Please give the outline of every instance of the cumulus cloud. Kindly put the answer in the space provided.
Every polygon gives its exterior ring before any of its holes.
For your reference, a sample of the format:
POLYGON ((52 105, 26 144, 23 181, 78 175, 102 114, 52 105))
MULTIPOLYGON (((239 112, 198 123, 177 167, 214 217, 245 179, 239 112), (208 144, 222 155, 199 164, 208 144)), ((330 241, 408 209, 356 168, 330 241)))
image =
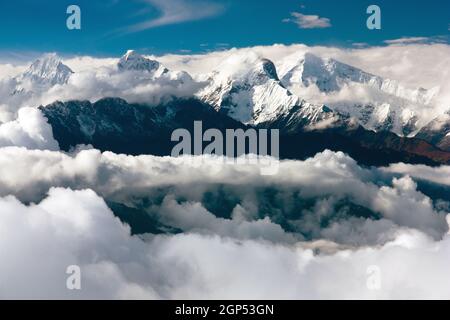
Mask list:
POLYGON ((237 205, 233 211, 234 215, 231 219, 218 218, 206 209, 198 202, 190 202, 181 204, 177 202, 173 195, 165 197, 160 208, 155 209, 161 217, 161 222, 184 231, 185 232, 193 232, 203 234, 216 235, 238 239, 258 239, 276 242, 295 243, 298 238, 291 234, 286 233, 281 226, 271 221, 268 217, 251 221, 247 221, 240 215, 245 209, 237 205))
POLYGON ((129 103, 138 102, 154 104, 160 103, 163 99, 173 97, 190 97, 201 88, 202 84, 193 81, 187 77, 183 77, 181 73, 173 72, 154 78, 142 73, 133 71, 117 72, 114 67, 109 68, 101 68, 94 71, 89 71, 76 73, 71 76, 68 85, 56 86, 40 97, 40 104, 47 104, 57 100, 62 100, 62 101, 74 99, 95 101, 104 97, 120 97, 126 99, 129 103))
POLYGON ((19 109, 25 107, 37 107, 58 101, 77 100, 85 100, 96 101, 105 97, 120 97, 132 103, 137 102, 152 104, 157 104, 173 97, 192 97, 204 84, 193 80, 189 75, 180 71, 173 71, 157 76, 145 72, 133 71, 119 71, 116 66, 118 59, 95 59, 88 57, 77 57, 66 61, 75 67, 78 72, 73 73, 70 77, 67 84, 58 84, 43 90, 38 84, 28 83, 27 90, 18 90, 17 81, 10 78, 0 81, 0 95, 3 99, 0 108, 0 121, 6 122, 15 120, 19 109))
POLYGON ((300 299, 363 298, 396 299, 431 298, 448 299, 450 295, 450 281, 448 276, 450 245, 449 234, 437 243, 418 231, 402 231, 391 241, 382 246, 340 250, 334 253, 316 254, 314 246, 337 248, 332 243, 310 244, 273 244, 262 241, 248 240, 237 241, 231 238, 214 235, 186 234, 151 236, 140 238, 130 235, 130 229, 115 218, 102 199, 90 190, 51 189, 47 197, 37 204, 25 205, 12 196, 0 198, 0 259, 7 262, 0 265, 0 298, 113 299, 195 299, 300 299), (70 290, 66 288, 67 275, 66 270, 69 265, 79 265, 81 273, 81 290, 70 290), (370 290, 367 284, 369 277, 368 268, 375 265, 379 270, 380 290, 370 290))
POLYGON ((321 49, 317 51, 325 56, 332 57, 343 62, 357 67, 370 73, 390 79, 399 81, 408 87, 414 88, 418 88, 422 87, 428 89, 439 87, 443 88, 448 81, 448 69, 450 46, 445 44, 410 44, 408 45, 394 45, 382 47, 371 47, 362 49, 346 50, 331 50, 321 49), (436 55, 432 58, 429 55, 433 53, 436 55))
POLYGON ((69 187, 73 189, 92 189, 106 199, 145 211, 163 224, 186 231, 193 231, 245 239, 263 239, 275 242, 290 242, 294 240, 325 238, 347 244, 382 243, 392 238, 398 228, 415 229, 419 230, 438 240, 447 232, 446 213, 443 209, 435 208, 432 200, 417 190, 415 182, 409 177, 382 177, 384 173, 359 167, 355 161, 341 153, 325 152, 305 161, 281 161, 278 175, 261 177, 257 164, 227 164, 220 158, 205 156, 190 158, 180 158, 118 155, 108 152, 102 154, 96 150, 83 150, 72 156, 56 152, 10 148, 2 148, 0 152, 0 164, 5 173, 0 178, 0 195, 14 195, 23 201, 39 201, 50 187, 69 187), (354 218, 352 226, 356 233, 341 235, 338 228, 344 228, 350 218, 354 218), (373 229, 371 238, 357 235, 373 229))
POLYGON ((309 46, 301 44, 287 45, 277 44, 270 46, 258 46, 238 49, 234 48, 224 51, 218 51, 205 54, 185 55, 168 54, 161 56, 150 56, 160 61, 169 68, 175 70, 184 70, 193 75, 197 75, 210 72, 222 61, 231 54, 243 54, 252 52, 271 60, 280 68, 284 58, 297 54, 301 58, 307 51, 320 56, 333 58, 379 76, 399 81, 407 87, 417 88, 422 87, 429 89, 440 86, 444 86, 448 82, 448 69, 450 53, 450 45, 434 43, 430 44, 393 45, 378 47, 371 47, 356 49, 348 49, 335 47, 309 46))
MULTIPOLYGON (((299 58, 308 52, 327 58, 333 58, 379 76, 397 81, 406 88, 417 89, 421 87, 437 92, 434 103, 436 110, 426 110, 425 114, 441 113, 449 108, 450 104, 449 90, 450 74, 447 67, 450 63, 450 46, 438 43, 424 44, 411 43, 356 49, 345 49, 334 47, 309 47, 301 44, 291 45, 254 46, 256 47, 217 51, 205 54, 183 55, 170 54, 149 57, 158 60, 171 70, 185 70, 201 82, 207 80, 209 74, 223 61, 231 55, 241 55, 254 54, 272 60, 281 74, 289 59, 299 58)), ((184 85, 166 79, 162 81, 140 81, 129 76, 120 76, 113 72, 118 59, 85 57, 65 58, 65 63, 76 72, 68 86, 56 87, 42 95, 20 95, 10 96, 15 84, 4 79, 0 86, 0 94, 2 98, 1 117, 10 120, 14 120, 18 109, 24 106, 36 107, 37 105, 50 103, 57 99, 97 99, 103 95, 113 95, 136 101, 157 101, 168 92, 183 96, 194 94, 199 84, 189 82, 184 85), (93 90, 96 85, 100 90, 93 90)), ((371 89, 350 87, 343 90, 336 95, 332 94, 325 96, 313 91, 298 91, 302 98, 309 98, 320 103, 332 103, 333 101, 354 99, 360 103, 370 99, 383 99, 387 97, 377 97, 371 89)), ((295 88, 290 88, 295 92, 295 88)))
POLYGON ((301 29, 309 29, 326 28, 331 27, 330 19, 328 18, 320 17, 317 15, 306 15, 299 12, 292 12, 291 14, 292 18, 288 18, 283 20, 283 22, 291 22, 297 24, 297 26, 301 29))
POLYGON ((79 72, 83 72, 90 71, 104 67, 114 68, 118 61, 118 58, 100 58, 88 56, 77 56, 63 59, 62 58, 62 62, 70 67, 75 73, 79 72))
POLYGON ((23 66, 15 66, 11 64, 0 64, 0 81, 9 77, 13 77, 17 75, 25 70, 25 67, 23 66))
POLYGON ((98 297, 113 298, 127 297, 132 298, 155 298, 154 294, 137 284, 125 279, 120 269, 120 261, 133 263, 130 250, 137 250, 144 245, 137 239, 129 236, 129 228, 122 225, 118 219, 113 217, 103 200, 90 191, 73 191, 61 189, 51 189, 47 198, 37 205, 26 206, 12 197, 0 198, 1 239, 0 244, 2 261, 10 261, 0 267, 2 286, 0 290, 0 297, 9 299, 18 298, 75 298, 79 297, 90 298, 98 297), (83 291, 77 295, 66 289, 66 270, 69 265, 80 265, 83 271, 83 291), (121 252, 114 249, 120 247, 126 250, 121 252))

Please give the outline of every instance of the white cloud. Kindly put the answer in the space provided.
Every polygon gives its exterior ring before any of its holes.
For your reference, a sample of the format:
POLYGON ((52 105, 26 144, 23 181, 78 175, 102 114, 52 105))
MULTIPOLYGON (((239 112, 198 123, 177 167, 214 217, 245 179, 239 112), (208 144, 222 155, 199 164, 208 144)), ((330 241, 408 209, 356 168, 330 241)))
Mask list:
POLYGON ((185 22, 198 20, 215 16, 219 14, 223 10, 223 6, 218 3, 207 0, 196 0, 192 1, 182 0, 145 0, 148 4, 155 8, 160 12, 160 17, 126 27, 126 32, 129 33, 137 32, 152 28, 185 22))
MULTIPOLYGON (((144 81, 133 73, 118 74, 114 68, 115 60, 78 57, 66 61, 78 71, 66 86, 56 86, 41 96, 25 97, 24 101, 2 100, 0 136, 0 261, 8 261, 0 265, 0 298, 11 298, 318 298, 450 298, 449 267, 448 203, 441 206, 419 191, 414 180, 419 179, 450 185, 448 167, 433 168, 400 164, 381 169, 359 167, 355 161, 341 153, 326 151, 306 161, 281 161, 278 175, 261 177, 259 168, 252 165, 227 165, 219 158, 208 156, 191 159, 147 156, 134 157, 87 149, 73 154, 5 146, 58 150, 50 128, 38 110, 20 106, 52 102, 56 99, 95 99, 106 95, 121 96, 133 101, 156 101, 167 93, 191 95, 198 84, 189 82, 184 87, 169 77, 158 81, 144 81), (146 213, 168 226, 183 230, 184 234, 132 237, 129 228, 114 217, 104 200, 141 207, 146 213), (78 292, 65 289, 66 267, 75 264, 82 267, 82 290, 78 292), (369 291, 366 286, 367 268, 370 264, 379 266, 382 272, 381 291, 369 291), (231 204, 218 208, 215 196, 231 204), (357 215, 362 208, 378 218, 357 215), (226 218, 218 215, 220 209, 231 215, 226 218), (83 64, 96 65, 93 70, 83 64)), ((271 59, 278 65, 289 55, 308 51, 348 62, 369 71, 413 84, 445 87, 448 78, 449 46, 440 44, 426 45, 411 44, 353 50, 298 45, 245 48, 202 55, 167 55, 157 58, 173 70, 187 69, 198 76, 211 71, 230 54, 255 54, 271 59)), ((10 93, 7 83, 0 90, 2 98, 10 93)))
POLYGON ((317 15, 306 15, 299 12, 292 12, 291 15, 294 18, 288 18, 283 20, 283 22, 291 22, 297 24, 300 29, 307 29, 326 28, 331 27, 330 19, 328 18, 320 17, 317 15))
POLYGON ((430 40, 430 38, 426 37, 403 37, 403 38, 388 40, 383 41, 387 44, 392 45, 396 45, 413 44, 422 43, 426 42, 430 40))
POLYGON ((246 215, 245 209, 238 205, 234 208, 234 217, 231 219, 218 218, 206 209, 198 202, 190 202, 182 204, 178 203, 173 195, 169 195, 164 198, 161 208, 157 209, 162 219, 161 221, 173 227, 178 228, 186 232, 195 232, 197 233, 230 237, 237 239, 255 239, 287 243, 294 243, 298 240, 295 236, 284 231, 281 226, 271 221, 268 217, 251 221, 247 221, 243 215, 246 215))
POLYGON ((62 60, 63 63, 70 66, 71 71, 72 69, 75 73, 82 72, 87 72, 105 67, 108 68, 113 68, 118 63, 119 59, 117 58, 99 58, 87 56, 74 56, 76 57, 67 58, 62 60))
POLYGON ((0 198, 1 239, 0 244, 2 261, 13 260, 2 264, 0 277, 2 285, 0 291, 0 298, 78 298, 82 297, 89 298, 99 297, 112 298, 121 298, 123 294, 130 298, 156 298, 150 290, 143 288, 138 284, 124 278, 120 265, 122 259, 124 266, 135 261, 131 253, 144 245, 139 240, 129 236, 129 229, 121 224, 119 220, 113 216, 101 198, 91 191, 73 191, 61 189, 52 189, 49 193, 49 197, 39 204, 27 207, 12 197, 0 198), (82 267, 82 291, 77 293, 66 289, 66 268, 70 265, 78 265, 82 267), (121 252, 114 249, 120 247, 126 249, 121 252))
POLYGON ((118 155, 108 152, 102 154, 96 150, 84 150, 73 156, 55 152, 3 147, 0 151, 0 165, 5 172, 0 178, 0 195, 14 195, 25 201, 38 201, 51 186, 68 187, 76 189, 93 189, 102 196, 112 201, 138 206, 140 198, 159 198, 161 190, 165 190, 163 203, 146 208, 158 219, 173 227, 188 231, 204 232, 245 239, 254 238, 272 241, 292 242, 294 236, 300 239, 307 234, 314 238, 326 237, 331 240, 346 243, 379 243, 393 238, 393 230, 400 228, 411 228, 421 230, 437 240, 448 230, 444 217, 446 212, 434 208, 432 200, 418 191, 415 184, 408 176, 398 179, 388 178, 378 179, 379 172, 360 168, 355 161, 341 153, 325 152, 305 161, 281 161, 278 175, 265 177, 260 175, 259 166, 250 164, 228 165, 220 158, 206 156, 194 158, 179 158, 144 156, 137 157, 118 155), (380 215, 383 220, 379 222, 364 218, 353 220, 352 225, 356 233, 343 235, 338 232, 339 228, 344 228, 349 215, 340 204, 350 202, 380 215), (232 221, 214 217, 219 212, 205 208, 214 204, 204 199, 207 194, 231 199, 232 221), (266 202, 264 189, 270 192, 271 188, 276 188, 279 200, 275 202, 266 202), (290 234, 285 233, 272 221, 283 221, 296 231, 290 234), (295 201, 308 201, 312 207, 295 209, 295 201), (357 233, 363 230, 374 232, 374 236, 361 238, 357 233), (339 225, 332 226, 324 233, 323 221, 335 222, 339 225), (301 213, 302 218, 294 217, 301 213), (286 214, 295 215, 289 218, 286 214))
MULTIPOLYGON (((428 89, 438 86, 443 86, 447 82, 450 51, 450 45, 439 43, 424 44, 416 43, 402 45, 392 45, 380 47, 368 47, 356 49, 347 49, 334 47, 308 46, 301 44, 288 45, 276 44, 269 46, 258 46, 235 49, 223 50, 202 54, 167 54, 159 56, 152 55, 148 57, 156 59, 172 70, 183 70, 195 75, 209 73, 222 61, 232 54, 243 54, 252 52, 271 60, 276 64, 288 56, 296 53, 300 56, 306 52, 310 52, 317 55, 336 59, 362 69, 373 74, 399 81, 409 87, 423 87, 428 89)), ((86 71, 104 67, 110 67, 117 62, 118 58, 97 58, 85 56, 63 59, 73 71, 86 71)), ((23 70, 29 65, 17 65, 18 70, 23 70)), ((6 65, 0 64, 0 68, 10 68, 6 65)))
POLYGON ((51 189, 48 196, 40 203, 26 206, 13 197, 0 198, 0 260, 4 262, 0 266, 0 297, 10 299, 48 298, 61 299, 246 299, 413 299, 450 299, 450 280, 448 276, 450 245, 449 234, 436 243, 418 231, 400 231, 392 241, 381 246, 352 249, 336 247, 333 243, 321 243, 273 244, 262 241, 248 240, 237 241, 226 237, 201 235, 193 233, 167 236, 147 236, 145 240, 131 236, 129 228, 114 217, 101 198, 89 190, 51 189), (81 272, 81 290, 66 290, 66 268, 70 265, 79 265, 81 272), (373 265, 379 266, 381 285, 380 290, 374 291, 367 288, 367 268, 373 265), (313 248, 330 248, 330 254, 314 254, 313 248))
POLYGON ((409 175, 415 178, 434 182, 440 184, 450 186, 450 166, 430 167, 423 165, 415 165, 400 163, 398 164, 394 164, 382 169, 388 172, 394 173, 398 173, 404 175, 409 175))
POLYGON ((13 77, 17 75, 25 70, 25 67, 23 66, 17 66, 10 64, 0 64, 0 81, 9 77, 13 77))
POLYGON ((112 64, 110 67, 102 67, 98 69, 76 73, 72 75, 67 85, 53 87, 53 88, 40 97, 39 104, 47 104, 57 100, 70 100, 74 99, 95 101, 104 97, 121 97, 132 103, 137 102, 156 104, 165 98, 172 96, 177 97, 191 97, 202 85, 187 78, 176 72, 165 74, 159 77, 153 78, 144 73, 138 72, 118 72, 112 64))

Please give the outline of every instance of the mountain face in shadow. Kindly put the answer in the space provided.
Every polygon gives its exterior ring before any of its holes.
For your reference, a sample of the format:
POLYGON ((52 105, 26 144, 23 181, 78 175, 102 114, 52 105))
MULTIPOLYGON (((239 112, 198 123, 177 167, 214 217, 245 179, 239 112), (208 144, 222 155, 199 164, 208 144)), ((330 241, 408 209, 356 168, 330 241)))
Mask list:
POLYGON ((139 104, 130 104, 120 98, 106 98, 93 103, 82 101, 56 102, 40 109, 44 114, 52 127, 54 136, 62 150, 68 151, 80 144, 91 145, 100 150, 133 155, 148 154, 160 156, 170 155, 172 148, 179 142, 171 142, 171 136, 173 131, 179 128, 184 128, 193 133, 194 121, 202 121, 203 130, 214 128, 224 131, 228 129, 246 128, 246 126, 215 111, 205 104, 196 99, 174 100, 168 103, 155 106, 150 106, 139 104))
MULTIPOLYGON (((203 131, 213 127, 224 133, 226 129, 247 129, 252 127, 238 122, 222 112, 218 112, 211 106, 196 99, 174 99, 169 102, 153 106, 129 103, 120 98, 104 98, 94 103, 83 101, 56 102, 40 108, 52 127, 54 136, 63 151, 68 151, 80 144, 91 145, 100 150, 133 155, 148 154, 160 156, 170 155, 173 148, 178 142, 171 142, 172 131, 181 128, 187 129, 193 137, 194 121, 202 121, 203 131)), ((362 165, 379 166, 400 162, 433 165, 450 164, 450 152, 446 152, 421 139, 399 137, 393 133, 369 131, 345 118, 338 119, 330 126, 320 129, 311 128, 306 120, 301 117, 292 117, 274 120, 254 128, 280 129, 280 158, 285 159, 306 159, 326 149, 347 153, 362 165)))

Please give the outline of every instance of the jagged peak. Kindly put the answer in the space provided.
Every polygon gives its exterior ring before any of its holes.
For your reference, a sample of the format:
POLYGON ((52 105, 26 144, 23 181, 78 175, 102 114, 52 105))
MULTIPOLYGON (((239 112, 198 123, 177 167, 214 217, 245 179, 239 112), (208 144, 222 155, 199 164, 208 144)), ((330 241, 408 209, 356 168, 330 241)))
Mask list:
POLYGON ((159 69, 162 65, 158 61, 149 59, 139 54, 134 50, 128 50, 120 59, 118 63, 118 69, 122 71, 140 71, 153 72, 159 69))
POLYGON ((128 59, 132 56, 139 56, 139 54, 137 54, 135 50, 130 49, 129 51, 128 49, 124 56, 127 60, 128 59))
POLYGON ((73 72, 69 67, 62 63, 62 61, 60 57, 55 53, 48 53, 43 55, 43 56, 32 63, 28 70, 31 71, 42 71, 49 70, 53 71, 58 69, 59 68, 63 68, 67 70, 70 70, 70 73, 74 73, 73 72))
POLYGON ((70 76, 74 73, 68 66, 64 64, 59 56, 55 53, 47 53, 32 63, 28 69, 22 74, 17 78, 19 82, 28 81, 34 83, 43 85, 46 84, 54 85, 57 84, 66 84, 70 76))
POLYGON ((342 89, 344 85, 350 85, 357 84, 369 86, 378 90, 389 99, 389 96, 422 105, 429 105, 433 100, 439 91, 439 88, 426 89, 422 88, 410 88, 404 85, 397 80, 382 77, 365 71, 359 68, 329 57, 324 57, 308 51, 309 52, 298 52, 286 57, 279 63, 278 68, 281 80, 289 88, 292 84, 302 84, 305 88, 314 83, 321 92, 336 92, 342 89))

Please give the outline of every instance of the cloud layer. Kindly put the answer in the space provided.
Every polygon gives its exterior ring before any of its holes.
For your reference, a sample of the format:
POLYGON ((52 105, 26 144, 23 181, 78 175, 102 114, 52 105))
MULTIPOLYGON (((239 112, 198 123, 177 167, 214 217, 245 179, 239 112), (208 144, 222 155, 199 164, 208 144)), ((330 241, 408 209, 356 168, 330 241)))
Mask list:
POLYGON ((72 156, 56 152, 33 150, 11 147, 0 149, 0 163, 5 173, 0 179, 0 195, 13 195, 26 202, 39 202, 51 187, 60 187, 76 189, 92 189, 109 201, 120 203, 146 212, 165 225, 188 232, 192 231, 244 239, 263 239, 267 241, 289 243, 301 240, 326 239, 348 245, 382 244, 391 239, 399 229, 417 229, 435 239, 441 239, 448 229, 445 209, 436 206, 430 198, 418 191, 416 183, 407 176, 400 177, 388 176, 382 171, 362 169, 350 158, 341 153, 324 152, 306 161, 282 161, 277 176, 261 176, 258 166, 254 164, 227 164, 220 158, 206 156, 193 158, 179 158, 144 156, 132 157, 94 150, 83 150, 72 156))
POLYGON ((170 298, 175 299, 197 298, 212 299, 282 299, 381 298, 385 299, 408 298, 450 298, 450 283, 447 275, 449 266, 450 240, 448 235, 436 243, 418 231, 400 231, 395 239, 380 247, 351 249, 344 249, 332 254, 314 254, 313 246, 299 243, 295 245, 275 244, 251 240, 238 241, 214 235, 203 235, 191 233, 168 236, 150 236, 145 241, 129 234, 130 230, 114 217, 101 198, 91 190, 75 191, 67 189, 51 189, 48 196, 40 204, 25 206, 13 197, 0 198, 0 260, 9 262, 0 265, 0 298, 42 298, 75 299, 79 298, 140 299, 170 298), (81 271, 81 290, 70 291, 66 287, 67 275, 65 271, 69 265, 78 265, 81 271), (379 270, 380 290, 371 290, 368 284, 370 267, 375 265, 379 270))
POLYGON ((49 88, 42 89, 39 85, 32 83, 27 83, 27 90, 18 90, 18 83, 12 78, 0 79, 0 96, 3 97, 0 107, 0 122, 6 123, 17 119, 18 111, 22 108, 35 108, 58 101, 77 100, 85 100, 96 101, 104 97, 122 97, 131 103, 138 102, 153 104, 157 104, 173 97, 191 97, 201 88, 203 84, 192 80, 187 74, 178 71, 170 72, 157 76, 145 72, 131 71, 119 71, 116 66, 117 60, 101 60, 88 57, 81 57, 68 60, 70 64, 75 66, 78 71, 71 75, 67 84, 58 84, 49 88), (86 68, 86 63, 91 63, 90 68, 86 68))

